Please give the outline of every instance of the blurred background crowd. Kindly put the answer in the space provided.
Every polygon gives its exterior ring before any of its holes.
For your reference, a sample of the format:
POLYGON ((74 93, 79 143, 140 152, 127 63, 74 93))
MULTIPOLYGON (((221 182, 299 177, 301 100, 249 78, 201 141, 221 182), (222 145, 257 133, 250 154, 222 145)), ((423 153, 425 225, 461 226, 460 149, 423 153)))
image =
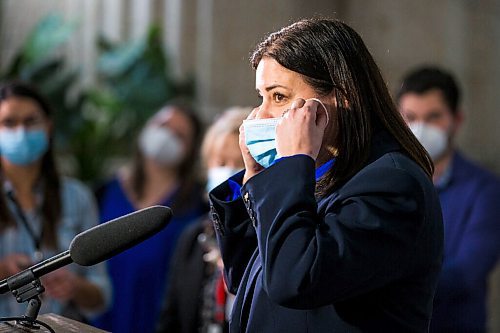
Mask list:
MULTIPOLYGON (((302 17, 340 18, 359 32, 381 68, 390 90, 408 122, 432 123, 421 103, 404 97, 430 97, 426 94, 438 90, 438 104, 432 111, 442 107, 444 120, 434 119, 434 125, 446 131, 445 144, 458 147, 463 155, 489 172, 487 177, 500 174, 500 1, 478 0, 409 1, 318 0, 313 2, 281 0, 229 1, 228 0, 2 0, 0 3, 0 141, 11 142, 22 127, 26 142, 33 142, 25 158, 7 155, 8 147, 0 142, 1 179, 6 197, 0 200, 0 278, 65 248, 74 235, 98 223, 159 203, 174 208, 174 218, 166 230, 138 246, 108 261, 107 264, 83 271, 73 270, 46 278, 49 296, 61 304, 44 310, 58 312, 114 332, 223 332, 232 297, 224 290, 205 193, 244 166, 238 149, 238 126, 259 102, 254 88, 254 74, 248 62, 249 53, 267 32, 274 31, 302 17), (440 67, 446 75, 418 75, 412 71, 423 66, 440 67), (39 222, 61 217, 64 224, 38 228, 39 222), (20 249, 6 240, 15 237, 28 245, 20 249), (74 281, 62 291, 55 287, 62 280, 74 281), (447 77, 459 87, 454 100, 447 77), (12 222, 20 235, 5 234, 12 222), (16 251, 40 256, 8 256, 16 251), (421 80, 428 80, 429 87, 418 85, 421 80)), ((500 332, 500 269, 494 269, 499 247, 490 246, 485 254, 474 248, 489 243, 477 237, 462 250, 477 255, 478 260, 466 269, 478 270, 480 278, 459 282, 485 296, 488 332, 500 332)), ((487 214, 465 211, 462 216, 479 216, 488 220, 477 235, 500 234, 498 208, 484 207, 487 214)), ((20 314, 19 308, 0 299, 1 316, 20 314)), ((448 212, 455 212, 454 197, 441 196, 448 212)), ((465 255, 449 249, 448 256, 458 259, 465 255)), ((451 294, 457 291, 446 285, 439 287, 451 294)), ((435 179, 437 189, 444 191, 445 185, 435 179)), ((490 197, 486 201, 500 203, 500 197, 490 197)), ((471 192, 470 203, 481 193, 471 192)), ((478 230, 460 229, 461 234, 478 230)), ((449 219, 461 218, 449 213, 449 219)))

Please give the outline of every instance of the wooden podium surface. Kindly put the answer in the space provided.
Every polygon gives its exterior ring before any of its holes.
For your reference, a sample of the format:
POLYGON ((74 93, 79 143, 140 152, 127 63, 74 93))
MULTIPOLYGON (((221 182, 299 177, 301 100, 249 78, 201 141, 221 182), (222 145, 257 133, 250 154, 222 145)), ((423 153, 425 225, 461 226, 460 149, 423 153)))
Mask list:
MULTIPOLYGON (((37 319, 47 324, 57 333, 61 332, 70 333, 74 333, 78 332, 85 333, 106 333, 107 331, 102 330, 79 322, 74 320, 70 319, 51 313, 47 314, 40 315, 37 319)), ((20 332, 24 333, 28 332, 37 333, 44 333, 49 332, 45 327, 41 326, 40 329, 31 329, 18 325, 13 322, 4 323, 0 323, 0 333, 9 332, 20 332)))

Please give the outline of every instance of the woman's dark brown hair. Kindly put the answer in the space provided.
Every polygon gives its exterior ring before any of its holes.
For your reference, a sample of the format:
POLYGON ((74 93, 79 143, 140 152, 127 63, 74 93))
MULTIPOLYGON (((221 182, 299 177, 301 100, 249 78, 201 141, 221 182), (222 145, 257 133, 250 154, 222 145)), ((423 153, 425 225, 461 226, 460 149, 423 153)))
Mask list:
MULTIPOLYGON (((255 48, 250 60, 255 70, 263 57, 271 57, 284 67, 302 75, 306 82, 321 96, 334 94, 337 102, 337 110, 330 117, 335 125, 335 135, 324 139, 323 143, 336 148, 335 157, 335 167, 330 169, 318 184, 319 195, 330 192, 333 188, 347 180, 360 170, 367 161, 370 153, 373 133, 376 128, 384 128, 398 141, 403 151, 420 166, 431 178, 433 171, 433 164, 428 154, 408 128, 393 102, 379 69, 361 38, 354 30, 344 23, 337 20, 323 19, 304 19, 271 34, 255 48)), ((334 153, 330 152, 332 159, 334 153)))
MULTIPOLYGON (((180 102, 172 102, 161 109, 169 108, 181 113, 190 122, 192 129, 192 136, 191 144, 184 159, 177 169, 180 182, 180 187, 175 200, 172 204, 172 209, 179 211, 189 207, 191 197, 194 191, 202 190, 199 179, 198 166, 199 168, 198 158, 202 135, 203 135, 203 127, 199 118, 193 110, 187 104, 180 102)), ((136 145, 132 165, 131 184, 133 193, 137 199, 141 199, 144 193, 145 173, 143 163, 144 157, 136 145)))
MULTIPOLYGON (((61 215, 60 179, 55 165, 53 153, 52 135, 49 139, 49 148, 42 158, 42 162, 41 173, 39 181, 43 186, 43 201, 41 206, 43 226, 42 230, 42 244, 53 249, 57 248, 57 228, 61 215)), ((0 104, 10 98, 21 98, 28 99, 34 102, 49 120, 52 114, 52 110, 47 102, 34 87, 22 82, 8 82, 0 85, 0 104)), ((0 196, 0 232, 9 226, 15 226, 15 222, 13 217, 7 208, 6 198, 5 194, 0 196)), ((0 167, 0 178, 2 184, 5 179, 0 167)))

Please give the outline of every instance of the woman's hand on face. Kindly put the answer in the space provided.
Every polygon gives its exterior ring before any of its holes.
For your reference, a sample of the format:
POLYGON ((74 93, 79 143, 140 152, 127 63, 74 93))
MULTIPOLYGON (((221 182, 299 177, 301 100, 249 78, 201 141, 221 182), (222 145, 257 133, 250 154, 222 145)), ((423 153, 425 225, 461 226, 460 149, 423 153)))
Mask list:
POLYGON ((320 103, 314 100, 306 100, 299 98, 293 102, 290 109, 286 111, 276 128, 276 146, 278 155, 282 157, 303 154, 310 156, 315 160, 318 156, 322 143, 325 130, 328 123, 327 112, 320 103))
MULTIPOLYGON (((245 184, 249 179, 257 174, 263 170, 264 170, 264 167, 257 163, 253 157, 252 157, 248 148, 246 145, 245 140, 244 128, 243 123, 239 129, 239 144, 245 166, 245 171, 242 184, 245 184)), ((253 110, 247 118, 248 119, 255 119, 256 115, 260 108, 254 108, 253 110)))

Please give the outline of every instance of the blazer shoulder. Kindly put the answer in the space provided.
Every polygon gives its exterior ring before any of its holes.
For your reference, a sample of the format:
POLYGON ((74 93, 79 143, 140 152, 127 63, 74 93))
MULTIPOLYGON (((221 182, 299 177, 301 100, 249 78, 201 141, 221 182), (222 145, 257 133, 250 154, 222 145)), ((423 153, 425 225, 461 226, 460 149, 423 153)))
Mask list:
POLYGON ((412 160, 400 152, 391 152, 385 154, 376 160, 370 163, 364 167, 349 180, 339 191, 344 191, 347 189, 356 190, 362 192, 409 192, 433 190, 434 188, 431 180, 421 168, 412 160))

